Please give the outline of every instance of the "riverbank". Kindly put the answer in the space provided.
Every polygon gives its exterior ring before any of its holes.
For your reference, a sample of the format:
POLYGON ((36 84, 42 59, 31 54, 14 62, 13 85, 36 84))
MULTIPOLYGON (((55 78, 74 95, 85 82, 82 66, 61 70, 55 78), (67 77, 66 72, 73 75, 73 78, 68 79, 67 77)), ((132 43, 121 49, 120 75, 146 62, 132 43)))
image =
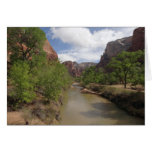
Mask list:
POLYGON ((67 96, 62 107, 61 108, 61 118, 60 125, 144 125, 144 119, 127 114, 124 110, 121 109, 115 104, 109 100, 98 95, 91 93, 81 93, 82 89, 82 87, 78 84, 74 83, 66 92, 66 96, 67 96))
POLYGON ((144 113, 145 113, 144 109, 145 103, 144 95, 144 91, 139 91, 128 89, 126 89, 118 87, 111 85, 106 85, 92 84, 88 84, 90 85, 86 85, 81 91, 83 93, 91 93, 99 95, 108 99, 112 102, 116 104, 119 107, 124 110, 129 114, 134 116, 138 116, 139 117, 144 118, 144 113))
MULTIPOLYGON (((45 101, 44 98, 39 96, 39 97, 30 103, 23 104, 18 107, 11 107, 8 103, 7 118, 7 124, 10 125, 55 125, 59 124, 60 119, 60 110, 63 103, 63 96, 60 97, 59 101, 55 102, 52 101, 50 102, 45 101)), ((8 100, 10 100, 9 98, 8 100)))

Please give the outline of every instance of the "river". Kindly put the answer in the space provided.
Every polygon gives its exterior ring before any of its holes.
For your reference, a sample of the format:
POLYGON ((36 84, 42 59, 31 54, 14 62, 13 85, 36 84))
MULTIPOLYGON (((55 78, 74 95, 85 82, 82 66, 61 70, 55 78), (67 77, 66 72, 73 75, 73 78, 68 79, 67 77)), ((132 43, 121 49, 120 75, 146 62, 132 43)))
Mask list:
POLYGON ((61 119, 62 119, 60 123, 62 125, 143 125, 144 123, 144 119, 128 115, 127 113, 119 108, 113 103, 108 100, 97 95, 91 94, 84 94, 80 92, 81 87, 77 85, 72 85, 70 89, 66 92, 66 98, 64 104, 61 109, 61 119))

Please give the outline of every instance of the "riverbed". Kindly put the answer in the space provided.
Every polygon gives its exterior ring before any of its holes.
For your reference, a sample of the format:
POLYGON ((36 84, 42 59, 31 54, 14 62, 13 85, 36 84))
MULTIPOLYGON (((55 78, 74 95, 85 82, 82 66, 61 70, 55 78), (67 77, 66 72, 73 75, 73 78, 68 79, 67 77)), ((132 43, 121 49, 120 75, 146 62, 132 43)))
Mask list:
POLYGON ((81 91, 81 87, 77 85, 72 85, 70 89, 65 93, 66 98, 64 104, 61 109, 61 120, 60 124, 63 125, 143 125, 144 123, 144 119, 132 116, 126 113, 126 112, 119 108, 113 103, 108 100, 97 95, 91 94, 84 94, 79 91, 81 91))

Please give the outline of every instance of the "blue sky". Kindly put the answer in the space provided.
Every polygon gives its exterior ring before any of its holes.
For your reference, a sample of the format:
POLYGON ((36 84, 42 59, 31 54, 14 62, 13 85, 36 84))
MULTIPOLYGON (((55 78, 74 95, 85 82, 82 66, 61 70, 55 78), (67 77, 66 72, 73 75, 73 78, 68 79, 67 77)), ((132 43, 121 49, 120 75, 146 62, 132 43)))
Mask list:
POLYGON ((71 60, 71 61, 82 62, 99 62, 100 58, 104 51, 107 43, 111 41, 132 35, 135 28, 136 27, 75 27, 77 28, 71 27, 73 28, 65 27, 41 27, 41 28, 46 34, 46 36, 49 41, 51 45, 55 50, 56 51, 61 62, 71 60))

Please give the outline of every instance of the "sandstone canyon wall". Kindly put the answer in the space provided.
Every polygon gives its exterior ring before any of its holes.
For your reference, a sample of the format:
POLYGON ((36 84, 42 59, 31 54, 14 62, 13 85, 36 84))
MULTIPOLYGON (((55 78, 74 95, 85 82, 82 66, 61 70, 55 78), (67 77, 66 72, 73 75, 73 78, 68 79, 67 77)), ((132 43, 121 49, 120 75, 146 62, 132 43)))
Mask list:
POLYGON ((126 51, 131 47, 132 39, 132 37, 128 37, 120 39, 119 39, 115 41, 109 42, 107 45, 104 53, 101 57, 100 61, 97 65, 97 67, 101 67, 103 68, 108 64, 112 57, 114 57, 123 50, 126 51))
POLYGON ((48 40, 46 40, 43 47, 43 50, 46 52, 48 60, 54 60, 58 59, 58 55, 57 54, 53 48, 50 44, 48 40))
POLYGON ((136 29, 135 29, 133 33, 133 36, 120 39, 119 39, 115 41, 109 42, 106 47, 105 51, 101 57, 100 61, 97 65, 97 69, 98 68, 100 67, 105 68, 107 64, 108 64, 112 57, 118 56, 117 55, 117 54, 124 50, 125 51, 132 51, 145 50, 145 29, 144 27, 140 27, 136 29))
MULTIPOLYGON (((44 42, 43 49, 46 53, 48 61, 49 60, 57 60, 58 59, 58 55, 57 54, 53 48, 50 44, 48 40, 47 40, 44 42)), ((10 60, 11 53, 12 54, 11 50, 7 50, 7 59, 8 65, 11 61, 10 60)), ((23 44, 19 44, 22 45, 24 51, 26 51, 27 47, 23 44)))
POLYGON ((76 62, 69 61, 66 61, 62 63, 67 67, 69 73, 74 77, 79 77, 85 69, 91 66, 95 66, 96 64, 97 63, 88 62, 84 62, 79 64, 76 62))
POLYGON ((136 29, 135 29, 133 33, 132 40, 132 45, 130 49, 127 51, 134 51, 141 50, 145 50, 145 28, 144 27, 140 27, 136 29))

